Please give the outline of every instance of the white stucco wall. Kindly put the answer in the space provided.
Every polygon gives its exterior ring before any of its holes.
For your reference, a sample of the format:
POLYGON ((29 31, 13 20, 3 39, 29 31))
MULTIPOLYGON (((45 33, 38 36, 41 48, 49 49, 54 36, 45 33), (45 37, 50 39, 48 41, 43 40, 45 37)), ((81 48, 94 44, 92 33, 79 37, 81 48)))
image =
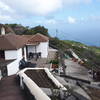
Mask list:
POLYGON ((48 47, 49 43, 50 42, 42 42, 38 45, 40 46, 37 46, 37 52, 41 52, 42 55, 40 56, 43 58, 47 58, 48 54, 49 45, 48 47))
MULTIPOLYGON (((38 45, 36 46, 36 50, 37 54, 39 52, 41 52, 41 57, 43 58, 47 58, 48 54, 49 45, 49 41, 47 42, 42 42, 38 45)), ((29 53, 30 52, 35 53, 35 46, 31 46, 33 45, 29 46, 28 44, 27 48, 28 46, 28 55, 29 53)))
POLYGON ((7 65, 8 75, 9 76, 15 74, 19 71, 19 60, 14 60, 13 62, 7 65))
MULTIPOLYGON (((5 51, 5 60, 8 60, 17 59, 15 60, 11 63, 7 65, 8 75, 9 76, 17 73, 19 69, 19 62, 22 58, 23 57, 22 54, 22 48, 21 48, 17 50, 9 50, 5 51)), ((24 50, 25 54, 24 52, 25 56, 24 54, 25 60, 27 60, 26 57, 26 47, 24 47, 24 50)))
POLYGON ((5 60, 17 59, 17 50, 6 50, 5 53, 5 60))
POLYGON ((21 60, 23 58, 22 53, 22 48, 21 48, 17 50, 17 60, 21 60))
MULTIPOLYGON (((22 59, 22 48, 21 48, 17 50, 6 50, 5 53, 5 60, 18 59, 22 59)), ((27 59, 26 56, 26 47, 24 47, 24 52, 25 56, 24 54, 25 59, 27 59)))

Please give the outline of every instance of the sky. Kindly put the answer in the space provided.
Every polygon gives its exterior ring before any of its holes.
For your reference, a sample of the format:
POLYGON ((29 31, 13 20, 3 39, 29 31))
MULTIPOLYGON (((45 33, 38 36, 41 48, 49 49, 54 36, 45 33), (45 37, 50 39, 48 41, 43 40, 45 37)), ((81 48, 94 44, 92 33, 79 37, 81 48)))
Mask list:
POLYGON ((49 34, 52 36, 56 36, 61 39, 68 40, 73 40, 81 42, 89 45, 93 45, 100 46, 100 0, 0 0, 0 23, 14 23, 21 24, 25 26, 36 27, 34 26, 40 25, 44 26, 49 29, 49 34))

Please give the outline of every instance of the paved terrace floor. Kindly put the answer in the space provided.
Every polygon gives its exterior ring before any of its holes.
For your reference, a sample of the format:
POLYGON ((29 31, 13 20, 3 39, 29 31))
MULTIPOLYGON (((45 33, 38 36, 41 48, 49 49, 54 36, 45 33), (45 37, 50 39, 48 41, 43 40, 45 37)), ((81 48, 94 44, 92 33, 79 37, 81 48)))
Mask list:
POLYGON ((0 82, 0 100, 28 100, 24 93, 19 86, 18 82, 15 75, 12 76, 3 78, 0 82))
POLYGON ((45 58, 40 58, 36 60, 34 59, 29 60, 29 62, 37 64, 36 65, 36 67, 41 68, 50 68, 49 59, 45 58))
POLYGON ((93 81, 91 77, 90 77, 88 73, 88 69, 87 69, 83 66, 80 65, 76 62, 71 61, 73 60, 66 59, 65 62, 66 67, 67 66, 66 70, 66 74, 70 76, 82 79, 90 81, 93 81))

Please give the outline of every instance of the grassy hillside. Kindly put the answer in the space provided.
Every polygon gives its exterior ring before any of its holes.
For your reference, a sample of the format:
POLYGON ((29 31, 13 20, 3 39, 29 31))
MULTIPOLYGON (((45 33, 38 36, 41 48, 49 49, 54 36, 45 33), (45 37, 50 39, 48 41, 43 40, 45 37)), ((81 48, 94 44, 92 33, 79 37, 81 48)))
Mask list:
POLYGON ((57 38, 53 38, 50 40, 50 44, 54 46, 62 52, 64 53, 62 54, 65 54, 67 50, 68 49, 72 49, 83 61, 84 59, 85 65, 86 67, 91 69, 92 68, 100 68, 100 60, 99 62, 100 58, 100 48, 98 47, 94 47, 88 46, 79 42, 67 40, 60 40, 57 38))
POLYGON ((95 52, 96 53, 100 53, 100 47, 92 46, 88 46, 82 43, 74 41, 68 40, 62 40, 67 44, 69 44, 73 46, 86 48, 91 50, 95 52))
POLYGON ((74 45, 77 46, 88 46, 82 43, 70 40, 62 40, 65 42, 74 46, 74 45))

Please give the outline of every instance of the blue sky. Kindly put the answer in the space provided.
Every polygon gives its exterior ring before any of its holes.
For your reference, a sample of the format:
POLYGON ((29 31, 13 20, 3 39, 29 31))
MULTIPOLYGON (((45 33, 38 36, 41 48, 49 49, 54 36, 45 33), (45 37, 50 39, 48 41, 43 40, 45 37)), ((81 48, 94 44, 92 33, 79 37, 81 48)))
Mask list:
POLYGON ((0 0, 0 23, 16 23, 21 24, 27 26, 33 27, 38 25, 42 25, 48 28, 49 29, 49 33, 53 36, 56 36, 60 38, 61 39, 67 39, 79 41, 90 45, 96 45, 100 46, 100 6, 100 0, 0 0), (56 30, 58 30, 58 32, 56 35, 56 30))

